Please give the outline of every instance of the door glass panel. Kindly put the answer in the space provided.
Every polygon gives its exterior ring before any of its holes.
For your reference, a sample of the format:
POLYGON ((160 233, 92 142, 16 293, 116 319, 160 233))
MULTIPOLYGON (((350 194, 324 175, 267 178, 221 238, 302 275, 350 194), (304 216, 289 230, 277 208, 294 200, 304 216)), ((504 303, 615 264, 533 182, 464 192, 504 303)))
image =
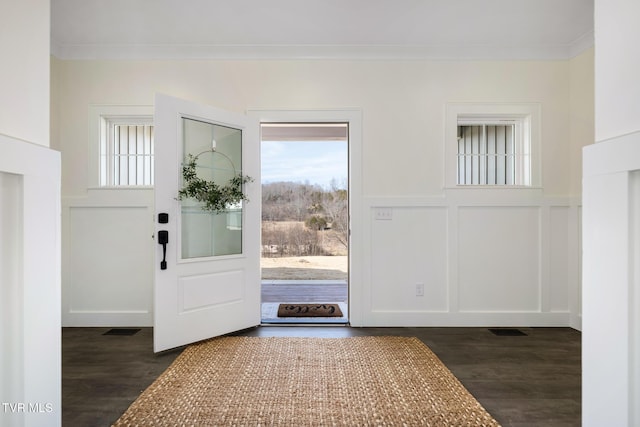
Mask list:
MULTIPOLYGON (((181 259, 242 254, 242 238, 243 208, 242 203, 229 207, 225 212, 217 213, 202 209, 203 203, 190 199, 183 199, 181 203, 181 259)), ((183 162, 187 163, 189 154, 196 156, 196 173, 199 178, 221 185, 227 185, 234 174, 241 173, 242 130, 186 118, 182 118, 183 152, 183 162)))

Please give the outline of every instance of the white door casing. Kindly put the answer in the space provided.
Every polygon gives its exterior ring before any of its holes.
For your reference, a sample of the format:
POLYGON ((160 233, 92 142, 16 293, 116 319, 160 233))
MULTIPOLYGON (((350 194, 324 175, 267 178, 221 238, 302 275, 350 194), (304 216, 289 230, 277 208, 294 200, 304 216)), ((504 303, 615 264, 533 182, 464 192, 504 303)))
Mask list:
POLYGON ((362 110, 358 108, 320 109, 264 109, 252 108, 247 111, 248 115, 261 123, 348 123, 349 171, 349 265, 348 269, 349 273, 349 324, 355 327, 364 326, 369 304, 368 289, 363 285, 370 280, 365 277, 365 259, 367 259, 366 227, 361 219, 365 216, 363 212, 362 151, 362 110))
MULTIPOLYGON (((155 103, 155 234, 157 243, 160 230, 169 232, 166 248, 166 269, 160 269, 164 254, 162 245, 156 244, 154 292, 154 351, 157 352, 258 325, 260 321, 260 150, 258 138, 258 121, 243 115, 163 95, 157 93, 155 103), (253 181, 243 186, 249 201, 242 204, 242 210, 218 215, 203 211, 191 201, 177 199, 182 183, 183 145, 187 146, 188 154, 196 155, 211 148, 211 139, 217 139, 217 153, 206 152, 202 157, 217 157, 225 164, 231 164, 236 171, 251 177, 253 181), (238 151, 232 159, 222 153, 221 144, 238 151), (158 223, 159 213, 168 213, 168 223, 158 223), (218 139, 233 133, 227 143, 218 139)), ((208 172, 218 167, 214 161, 208 172)))

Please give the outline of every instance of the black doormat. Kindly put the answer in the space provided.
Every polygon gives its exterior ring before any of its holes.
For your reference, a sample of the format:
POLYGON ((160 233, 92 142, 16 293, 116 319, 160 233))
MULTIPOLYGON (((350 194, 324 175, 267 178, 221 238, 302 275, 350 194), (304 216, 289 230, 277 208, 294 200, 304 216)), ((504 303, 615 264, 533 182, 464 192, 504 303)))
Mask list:
POLYGON ((126 336, 130 336, 134 335, 142 329, 128 328, 114 328, 102 334, 105 335, 111 335, 126 336))
POLYGON ((280 317, 342 317, 343 314, 338 304, 280 304, 278 309, 277 316, 280 317))
POLYGON ((489 331, 498 336, 527 336, 527 334, 523 332, 518 329, 512 328, 490 328, 489 331))

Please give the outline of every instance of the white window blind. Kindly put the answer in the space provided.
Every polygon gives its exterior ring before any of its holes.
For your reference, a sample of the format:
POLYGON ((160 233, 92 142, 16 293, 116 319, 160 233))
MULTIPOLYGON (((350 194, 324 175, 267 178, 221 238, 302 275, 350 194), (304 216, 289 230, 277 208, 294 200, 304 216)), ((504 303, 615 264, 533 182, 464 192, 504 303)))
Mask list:
POLYGON ((457 185, 515 186, 524 185, 530 185, 529 170, 529 158, 522 132, 522 125, 518 120, 512 121, 502 120, 498 122, 472 122, 458 121, 457 185))
POLYGON ((445 159, 445 188, 511 188, 526 187, 539 188, 541 184, 540 151, 540 123, 541 109, 538 103, 491 103, 481 104, 459 103, 450 103, 446 106, 444 147, 445 159))
POLYGON ((481 125, 458 125, 458 184, 463 185, 516 185, 515 167, 516 163, 515 136, 515 124, 497 125, 479 124, 481 125))
POLYGON ((132 118, 128 119, 122 118, 116 119, 104 118, 100 152, 100 186, 153 186, 154 166, 153 156, 154 152, 154 131, 151 119, 132 118))

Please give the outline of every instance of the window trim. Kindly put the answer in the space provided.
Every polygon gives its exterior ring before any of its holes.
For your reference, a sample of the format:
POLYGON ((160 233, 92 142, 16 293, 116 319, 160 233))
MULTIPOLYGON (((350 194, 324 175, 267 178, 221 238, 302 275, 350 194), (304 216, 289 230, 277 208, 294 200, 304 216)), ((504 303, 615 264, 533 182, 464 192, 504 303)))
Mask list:
POLYGON ((144 185, 128 186, 104 186, 100 184, 101 169, 100 162, 100 154, 101 142, 106 131, 105 124, 106 120, 130 121, 144 119, 142 120, 149 121, 153 124, 154 116, 154 107, 145 105, 89 105, 89 112, 88 162, 88 189, 120 189, 124 190, 133 189, 146 189, 153 188, 153 186, 144 185))
POLYGON ((444 187, 450 189, 458 188, 471 189, 516 189, 523 188, 528 189, 541 187, 541 135, 540 127, 541 107, 540 103, 448 103, 445 107, 444 170, 444 187), (480 185, 458 184, 457 180, 458 150, 458 125, 459 119, 464 124, 475 122, 487 123, 497 118, 507 120, 514 120, 521 121, 523 125, 521 131, 523 137, 528 137, 529 143, 524 146, 529 148, 530 163, 530 178, 529 185, 480 185))

